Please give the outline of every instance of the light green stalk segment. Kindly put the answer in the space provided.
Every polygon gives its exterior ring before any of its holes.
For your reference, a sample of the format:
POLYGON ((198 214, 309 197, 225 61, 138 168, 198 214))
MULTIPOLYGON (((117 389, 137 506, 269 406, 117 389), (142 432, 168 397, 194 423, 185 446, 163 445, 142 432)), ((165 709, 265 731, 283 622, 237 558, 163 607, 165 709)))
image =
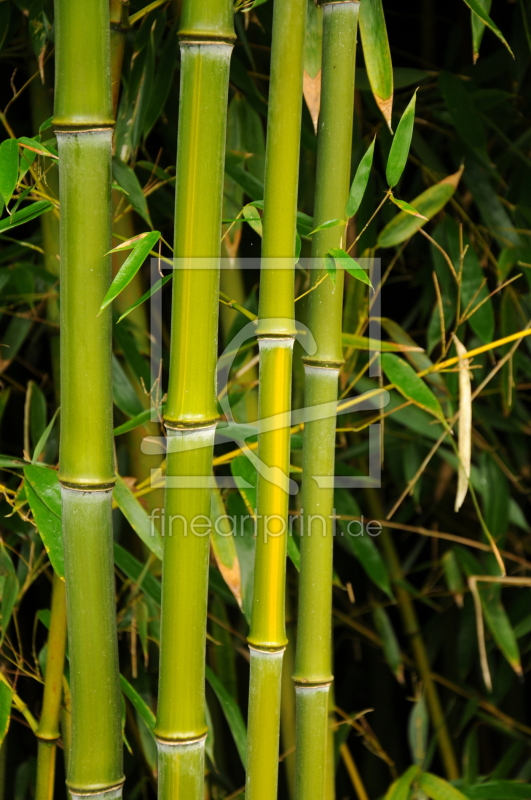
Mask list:
POLYGON ((165 420, 174 426, 197 425, 214 421, 218 417, 215 393, 215 371, 217 356, 219 265, 225 144, 226 109, 231 46, 222 42, 212 44, 183 42, 181 46, 181 90, 177 163, 175 236, 174 255, 178 261, 173 280, 173 304, 171 350, 176 369, 171 369, 165 420))
POLYGON ((120 693, 116 689, 119 679, 115 608, 112 539, 112 491, 83 492, 62 487, 62 493, 70 678, 72 697, 72 737, 67 784, 72 793, 91 794, 115 787, 122 782, 122 746, 120 693))
POLYGON ((46 670, 42 710, 37 735, 39 740, 37 765, 36 800, 52 800, 54 791, 56 748, 56 742, 59 737, 59 726, 66 641, 66 606, 65 583, 54 573, 52 595, 50 631, 48 638, 46 670))
POLYGON ((198 738, 206 734, 204 687, 205 663, 205 633, 207 602, 211 491, 209 487, 215 426, 206 428, 183 430, 168 429, 167 485, 165 503, 163 577, 162 585, 161 654, 158 712, 155 734, 162 741, 183 741, 198 738))
POLYGON ((247 767, 246 800, 269 800, 277 796, 281 677, 283 650, 267 652, 250 648, 251 664, 251 674, 249 696, 247 767))
POLYGON ((61 444, 59 477, 63 484, 97 488, 114 482, 112 438, 111 314, 110 308, 98 316, 100 306, 110 283, 111 256, 104 256, 110 249, 110 200, 112 131, 107 129, 93 131, 57 132, 60 163, 61 226, 60 231, 61 276, 61 444), (104 202, 106 192, 109 196, 109 203, 104 202))
POLYGON ((295 786, 295 798, 304 798, 308 800, 321 800, 325 797, 326 761, 321 755, 327 750, 328 720, 328 686, 311 687, 305 688, 298 686, 296 690, 297 736, 297 753, 298 767, 296 771, 295 786))
MULTIPOLYGON (((343 292, 343 270, 337 270, 335 284, 327 279, 309 294, 308 326, 318 345, 315 353, 305 361, 305 407, 329 403, 332 412, 322 419, 307 422, 304 429, 299 607, 299 619, 294 680, 297 688, 296 800, 324 798, 330 784, 328 760, 328 694, 332 678, 331 629, 333 535, 335 438, 336 416, 334 409, 337 398, 339 367, 343 360, 341 337, 343 292)), ((327 3, 323 7, 323 55, 321 111, 319 128, 314 228, 331 218, 344 218, 349 189, 352 136, 356 42, 359 2, 327 3)), ((340 244, 342 233, 338 227, 319 231, 312 239, 313 272, 316 280, 322 269, 322 259, 330 248, 340 244)))
POLYGON ((159 753, 159 797, 163 800, 201 800, 204 795, 204 742, 196 742, 206 735, 204 686, 205 674, 205 649, 211 497, 212 454, 217 416, 216 387, 219 269, 229 68, 233 36, 231 0, 184 1, 180 28, 181 66, 180 101, 177 152, 174 256, 178 260, 174 271, 169 385, 165 416, 169 446, 166 477, 159 697, 155 729, 159 753))
POLYGON ((294 310, 294 274, 295 234, 302 102, 303 60, 306 0, 276 0, 273 11, 273 21, 270 82, 266 151, 262 256, 260 286, 258 335, 293 335, 295 331, 293 320, 294 310))
POLYGON ((163 744, 159 742, 158 749, 159 797, 174 800, 188 800, 192 798, 204 796, 204 781, 203 772, 205 740, 186 744, 163 744))
POLYGON ((393 74, 391 57, 383 9, 382 0, 364 0, 361 6, 360 15, 360 29, 365 63, 372 91, 377 104, 390 129, 391 123, 393 97, 393 74))
POLYGON ((111 97, 110 62, 109 40, 110 36, 109 15, 109 0, 55 0, 55 56, 56 70, 54 124, 60 126, 100 126, 113 123, 111 97))

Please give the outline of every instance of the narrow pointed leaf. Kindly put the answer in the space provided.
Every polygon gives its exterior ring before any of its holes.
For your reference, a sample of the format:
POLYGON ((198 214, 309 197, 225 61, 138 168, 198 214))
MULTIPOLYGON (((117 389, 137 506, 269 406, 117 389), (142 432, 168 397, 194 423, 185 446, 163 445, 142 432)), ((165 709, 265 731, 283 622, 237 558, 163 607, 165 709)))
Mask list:
POLYGON ((210 537, 211 545, 218 568, 225 582, 233 594, 240 608, 242 607, 242 594, 241 575, 233 528, 233 521, 227 515, 219 489, 215 489, 212 493, 211 504, 211 517, 212 525, 210 537))
POLYGON ((20 137, 17 142, 24 150, 28 150, 38 155, 58 160, 58 155, 49 148, 37 141, 26 137, 20 137))
POLYGON ((428 387, 407 362, 395 355, 386 352, 381 359, 383 369, 389 379, 404 397, 432 414, 440 420, 444 420, 444 415, 438 400, 428 387))
POLYGON ((454 510, 458 511, 463 503, 468 490, 468 483, 470 475, 471 461, 472 431, 472 409, 471 382, 468 361, 465 357, 467 351, 463 344, 454 336, 457 355, 462 357, 459 363, 459 411, 458 434, 458 449, 460 461, 458 469, 458 484, 454 510))
POLYGON ((392 194, 390 194, 389 199, 399 208, 406 213, 421 219, 428 221, 428 218, 415 209, 414 207, 405 201, 397 198, 392 194))
POLYGON ((357 212, 361 203, 366 190, 372 166, 373 160, 376 137, 375 137, 360 162, 358 166, 351 186, 346 208, 346 217, 349 218, 354 216, 357 212))
POLYGON ((156 230, 146 234, 135 243, 131 253, 120 268, 109 288, 100 308, 100 313, 110 304, 131 281, 140 269, 152 249, 160 237, 160 233, 156 230))
POLYGON ((148 548, 161 560, 163 551, 162 539, 151 518, 122 478, 118 475, 116 481, 113 492, 113 498, 133 529, 148 548))
POLYGON ((319 231, 327 229, 341 225, 345 225, 345 220, 339 219, 333 219, 325 221, 312 230, 310 232, 308 235, 312 235, 319 231))
MULTIPOLYGON (((433 218, 447 203, 454 194, 462 174, 462 168, 459 171, 447 177, 438 183, 430 187, 412 201, 413 207, 421 214, 429 219, 433 218)), ((385 226, 378 236, 377 245, 381 247, 388 247, 397 246, 412 236, 425 224, 423 220, 401 211, 385 226)))
POLYGON ((359 20, 361 39, 366 67, 372 92, 376 102, 388 125, 391 130, 391 122, 393 98, 393 73, 391 57, 383 9, 382 0, 365 0, 360 6, 359 20))
POLYGON ((399 181, 406 165, 412 138, 415 114, 416 98, 416 91, 404 112, 401 118, 394 136, 391 147, 386 167, 386 176, 389 187, 393 188, 399 181))
POLYGON ((155 715, 140 695, 124 676, 120 674, 120 686, 124 694, 130 701, 150 732, 152 733, 155 725, 155 715))
POLYGON ((13 228, 32 220, 42 214, 52 210, 53 204, 47 201, 38 201, 31 203, 20 210, 14 213, 10 216, 0 220, 0 232, 9 231, 13 228))
POLYGON ((129 202, 133 208, 147 223, 151 228, 152 225, 148 209, 146 197, 143 193, 140 183, 134 171, 126 164, 118 158, 114 156, 112 164, 113 177, 122 188, 127 193, 129 202))
POLYGON ((170 275, 165 276, 154 283, 152 287, 140 298, 136 301, 119 317, 118 322, 120 322, 134 310, 151 297, 171 280, 173 276, 173 273, 168 274, 170 275))
POLYGON ((408 800, 410 793, 410 788, 419 771, 418 765, 413 765, 397 780, 390 786, 385 796, 384 800, 408 800))
POLYGON ((0 744, 2 743, 9 729, 11 715, 12 689, 5 682, 0 682, 0 744))
POLYGON ((247 733, 241 712, 235 701, 220 680, 210 668, 206 665, 206 678, 217 697, 220 704, 233 737, 237 749, 244 768, 246 767, 247 741, 247 733))
POLYGON ((479 18, 503 43, 514 58, 514 54, 499 28, 494 23, 484 8, 480 0, 463 0, 466 4, 479 18))
POLYGON ((9 202, 18 181, 18 145, 15 139, 8 138, 0 144, 0 194, 6 206, 9 202))
POLYGON ((373 287, 369 277, 367 271, 362 268, 350 255, 340 248, 331 248, 327 254, 333 257, 338 267, 346 270, 350 275, 368 286, 372 289, 373 287))
POLYGON ((449 783, 436 775, 427 772, 421 774, 418 783, 421 790, 432 800, 467 800, 465 795, 449 783))
POLYGON ((41 454, 45 447, 54 425, 56 419, 59 413, 60 409, 59 407, 55 412, 50 422, 40 437, 35 447, 32 459, 33 463, 37 462, 41 454))
POLYGON ((375 627, 383 643, 383 650, 385 659, 392 673, 400 683, 404 683, 403 666, 399 644, 391 622, 387 613, 383 607, 375 607, 373 614, 373 619, 375 627))
POLYGON ((50 471, 40 467, 26 467, 24 471, 26 479, 25 490, 35 523, 55 573, 61 578, 64 578, 64 562, 62 536, 61 518, 51 510, 44 500, 42 494, 38 494, 34 487, 39 486, 39 477, 34 470, 41 472, 50 471))

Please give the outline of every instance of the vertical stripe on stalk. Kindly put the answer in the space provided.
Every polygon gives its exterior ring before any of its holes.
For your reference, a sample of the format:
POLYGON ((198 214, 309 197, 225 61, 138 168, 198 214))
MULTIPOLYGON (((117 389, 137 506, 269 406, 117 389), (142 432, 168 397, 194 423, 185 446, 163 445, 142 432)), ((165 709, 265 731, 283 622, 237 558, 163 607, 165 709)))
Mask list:
POLYGON ((122 770, 122 738, 112 540, 112 486, 115 480, 113 458, 111 352, 111 309, 97 314, 110 282, 111 210, 112 103, 111 98, 109 0, 55 0, 55 61, 56 71, 54 116, 59 152, 60 223, 61 407, 60 469, 67 611, 72 701, 72 736, 68 762, 67 784, 73 796, 121 798, 122 770))
POLYGON ((169 384, 165 415, 168 443, 166 478, 159 694, 156 726, 159 760, 159 797, 163 800, 201 800, 204 795, 204 748, 206 732, 204 685, 212 456, 217 416, 215 373, 216 369, 219 292, 219 268, 229 67, 234 37, 231 0, 205 0, 201 3, 184 0, 179 33, 181 54, 180 98, 177 149, 174 256, 177 260, 173 281, 172 321, 169 384))
POLYGON ((285 625, 285 582, 289 487, 289 438, 292 354, 295 330, 294 311, 294 277, 297 199, 302 98, 304 33, 306 14, 306 0, 274 0, 265 173, 263 233, 258 330, 260 353, 259 424, 265 427, 259 434, 257 496, 258 528, 254 576, 253 603, 250 634, 251 658, 249 703, 248 764, 246 783, 246 800, 274 800, 277 792, 282 656, 286 642, 285 625))
MULTIPOLYGON (((328 699, 332 678, 331 627, 334 493, 329 480, 334 475, 336 414, 332 413, 324 418, 307 422, 304 429, 303 460, 301 556, 299 590, 299 615, 295 672, 297 721, 296 728, 296 800, 322 800, 327 790, 328 716, 328 699), (321 478, 328 478, 326 487, 321 478)), ((349 187, 353 116, 356 43, 359 3, 346 0, 339 2, 323 3, 323 38, 321 111, 319 125, 314 228, 330 218, 344 218, 349 187)), ((341 337, 344 271, 338 269, 335 283, 327 279, 310 293, 308 323, 318 349, 305 364, 305 407, 327 404, 334 408, 337 398, 339 369, 343 360, 341 337)), ((342 232, 338 227, 318 231, 312 239, 313 283, 323 270, 323 258, 329 249, 340 244, 342 232)))

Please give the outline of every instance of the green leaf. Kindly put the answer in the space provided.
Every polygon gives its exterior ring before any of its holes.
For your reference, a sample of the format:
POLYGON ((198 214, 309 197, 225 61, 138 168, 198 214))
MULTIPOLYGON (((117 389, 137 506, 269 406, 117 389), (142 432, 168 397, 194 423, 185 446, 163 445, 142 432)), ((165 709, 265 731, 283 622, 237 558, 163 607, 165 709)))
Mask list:
POLYGON ((256 514, 256 491, 257 475, 255 467, 244 454, 235 458, 231 462, 231 471, 246 507, 251 515, 256 514))
POLYGON ((16 139, 7 138, 0 145, 0 194, 6 207, 10 200, 17 184, 18 176, 18 166, 19 162, 18 153, 18 145, 16 139))
POLYGON ((0 744, 2 743, 8 731, 10 722, 12 695, 13 693, 11 688, 4 682, 0 682, 0 744))
MULTIPOLYGON (((394 600, 388 571, 373 538, 365 531, 362 522, 342 520, 338 520, 342 533, 338 542, 346 549, 351 552, 361 565, 370 580, 384 592, 390 599, 394 600)), ((360 516, 358 504, 347 489, 337 489, 335 493, 337 511, 340 515, 351 516, 360 516)))
POLYGON ((382 4, 382 0, 365 0, 360 6, 359 19, 360 31, 366 68, 370 84, 375 100, 389 127, 391 130, 391 123, 393 96, 393 71, 390 50, 382 4))
POLYGON ((262 220, 260 216, 259 212, 255 206, 251 204, 249 204, 243 207, 243 215, 246 220, 250 226, 259 236, 263 236, 263 229, 262 220))
MULTIPOLYGON (((430 187, 412 201, 413 207, 421 214, 429 219, 433 218, 446 204, 454 194, 462 173, 462 169, 447 177, 438 183, 430 187)), ((377 247, 391 247, 399 245, 417 232, 426 222, 405 212, 401 210, 383 229, 378 236, 377 247)))
POLYGON ((139 306, 154 295, 158 291, 166 285, 173 277, 173 273, 170 274, 160 279, 155 283, 151 287, 144 295, 136 301, 119 317, 118 322, 120 322, 129 314, 139 306))
POLYGON ((404 683, 403 672, 403 665, 398 641, 391 622, 387 613, 383 607, 376 607, 373 612, 373 621, 377 632, 381 638, 383 643, 383 650, 385 659, 392 673, 400 683, 404 683))
POLYGON ((354 347, 358 349, 369 350, 374 350, 384 352, 423 352, 422 348, 418 347, 414 344, 405 344, 372 339, 361 335, 342 332, 342 342, 343 346, 354 347))
POLYGON ((507 48, 513 57, 514 59, 514 55, 510 47, 502 33, 492 20, 484 8, 480 0, 463 0, 466 4, 479 18, 503 43, 507 48))
MULTIPOLYGON (((485 24, 477 15, 474 11, 471 11, 472 42, 473 48, 473 60, 475 64, 479 56, 479 52, 481 43, 485 29, 485 24)), ((493 0, 478 0, 484 11, 489 14, 493 0)))
POLYGON ((22 147, 24 151, 27 150, 41 156, 51 158, 58 161, 58 156, 50 149, 35 139, 31 139, 26 137, 20 137, 18 140, 18 144, 22 147))
POLYGON ((353 217, 358 211, 367 187, 372 166, 376 136, 372 142, 360 162, 358 166, 351 186, 346 208, 346 215, 347 219, 353 217))
POLYGON ((214 692, 220 704, 233 737, 244 768, 246 767, 247 733, 245 725, 240 710, 235 701, 220 680, 210 668, 206 665, 206 678, 214 692))
POLYGON ((486 151, 487 143, 487 136, 481 119, 474 105, 473 98, 466 89, 462 80, 452 73, 444 71, 439 74, 438 82, 441 93, 449 110, 455 127, 462 140, 477 153, 480 159, 488 165, 489 161, 486 151))
POLYGON ((421 774, 418 783, 421 790, 432 800, 466 800, 465 795, 449 783, 441 778, 431 773, 426 772, 421 774))
POLYGON ((38 466, 27 466, 24 470, 26 495, 39 533, 55 573, 61 578, 64 578, 64 558, 62 537, 60 488, 57 473, 53 470, 38 466))
POLYGON ((100 308, 100 313, 116 298, 131 281, 137 273, 153 248, 159 239, 161 234, 157 231, 152 231, 148 233, 141 234, 123 243, 110 252, 115 252, 127 249, 132 249, 132 251, 120 268, 106 294, 100 308))
POLYGON ((219 489, 215 488, 211 496, 211 518, 212 526, 210 536, 211 547, 219 570, 225 582, 241 608, 242 601, 241 572, 236 548, 235 539, 238 534, 235 523, 227 515, 223 500, 219 489))
POLYGON ((419 769, 417 765, 413 765, 396 781, 390 786, 385 796, 384 800, 408 800, 411 786, 413 782, 419 773, 419 769))
POLYGON ((146 197, 144 195, 139 181, 133 170, 126 164, 117 157, 113 157, 112 164, 112 168, 113 176, 117 183, 126 191, 130 203, 133 208, 147 223, 152 229, 152 225, 148 209, 146 197))
POLYGON ((161 585, 159 580, 139 561, 120 545, 114 542, 114 560, 117 567, 134 583, 160 608, 161 606, 161 585))
POLYGON ((35 447, 32 459, 34 463, 38 461, 39 457, 44 449, 51 433, 55 422, 61 408, 57 408, 50 422, 43 432, 38 441, 35 447))
POLYGON ((396 132, 393 138, 389 155, 386 167, 386 176, 389 187, 393 188, 399 181, 406 165, 412 138, 415 114, 416 98, 416 91, 415 91, 399 122, 396 132))
POLYGON ((308 235, 312 235, 317 232, 323 230, 327 229, 341 225, 345 225, 345 220, 339 219, 330 219, 317 226, 317 227, 310 231, 308 235))
POLYGON ((399 208, 406 213, 419 218, 428 221, 427 217, 420 213, 411 205, 405 201, 401 200, 397 198, 391 193, 388 198, 399 208))
POLYGON ((520 783, 515 781, 505 780, 494 780, 480 784, 468 786, 464 788, 465 796, 471 800, 528 800, 531 796, 530 788, 528 783, 520 783))
POLYGON ((53 203, 46 201, 37 201, 31 203, 27 206, 0 221, 0 231, 8 231, 37 217, 53 208, 53 203))
POLYGON ((13 572, 9 572, 4 578, 1 604, 0 608, 1 626, 1 631, 0 644, 3 643, 11 618, 13 609, 16 603, 19 590, 19 583, 17 577, 13 572))
POLYGON ((337 270, 336 261, 332 255, 328 254, 324 256, 324 262, 325 268, 328 274, 334 285, 335 285, 336 281, 336 274, 337 270))
POLYGON ((122 478, 118 475, 116 481, 113 491, 113 498, 133 529, 144 543, 158 558, 162 560, 163 550, 163 546, 162 539, 151 518, 139 502, 122 478))
MULTIPOLYGON (((115 436, 128 432, 146 423, 151 421, 152 409, 145 409, 131 419, 114 429, 113 434, 115 436)), ((163 413, 165 407, 164 403, 160 408, 160 412, 163 413)))
POLYGON ((123 693, 128 698, 140 717, 146 725, 149 731, 153 733, 156 719, 155 715, 140 695, 124 676, 120 674, 120 686, 123 693))
POLYGON ((113 401, 116 406, 125 414, 130 417, 135 417, 142 412, 143 407, 136 392, 120 362, 113 353, 112 358, 113 401))
POLYGON ((387 376, 401 394, 406 398, 430 413, 440 420, 444 420, 444 415, 439 402, 429 388, 417 374, 409 364, 397 356, 388 353, 381 356, 382 367, 387 376))
POLYGON ((360 266, 350 255, 340 248, 331 248, 327 253, 335 260, 338 267, 346 270, 350 275, 368 286, 372 289, 373 287, 368 275, 367 271, 360 267, 360 266))

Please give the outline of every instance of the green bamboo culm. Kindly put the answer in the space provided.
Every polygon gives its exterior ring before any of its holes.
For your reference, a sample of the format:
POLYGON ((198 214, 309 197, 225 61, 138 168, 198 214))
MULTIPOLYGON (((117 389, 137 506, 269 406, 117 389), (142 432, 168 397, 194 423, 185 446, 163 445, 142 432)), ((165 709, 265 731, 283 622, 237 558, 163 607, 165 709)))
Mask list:
POLYGON ((112 539, 112 488, 115 481, 112 432, 111 309, 98 313, 110 282, 111 208, 111 161, 112 127, 108 0, 55 0, 55 37, 56 85, 54 121, 59 149, 61 332, 61 415, 59 479, 61 483, 72 717, 72 737, 68 761, 67 784, 72 798, 92 797, 110 800, 121 797, 123 780, 122 757, 121 702, 119 682, 112 539))
MULTIPOLYGON (((305 423, 303 445, 302 518, 298 630, 294 679, 296 690, 296 751, 295 800, 323 800, 327 783, 329 689, 332 679, 331 626, 335 435, 339 368, 343 360, 341 337, 344 274, 338 269, 335 282, 327 278, 309 294, 308 325, 317 345, 316 353, 305 359, 305 408, 321 406, 320 418, 305 423)), ((331 218, 344 219, 349 190, 352 141, 356 47, 359 2, 323 2, 323 35, 321 105, 319 123, 314 228, 331 218)), ((331 247, 339 247, 343 231, 336 227, 319 231, 312 238, 312 282, 316 282, 323 271, 323 258, 331 247)))
POLYGON ((285 582, 289 487, 289 428, 290 422, 292 355, 295 331, 294 312, 294 276, 297 198, 302 98, 303 56, 306 0, 274 0, 270 83, 266 149, 262 258, 260 285, 258 335, 260 360, 259 419, 277 418, 275 428, 259 433, 257 497, 257 533, 252 615, 249 641, 251 661, 249 698, 246 800, 275 800, 277 792, 282 656, 287 641, 285 629, 285 582))
POLYGON ((55 574, 53 581, 49 637, 48 635, 46 668, 42 709, 37 735, 38 739, 37 774, 35 794, 35 800, 53 800, 54 792, 57 741, 60 735, 59 724, 61 705, 66 642, 66 606, 65 583, 55 574))
POLYGON ((180 101, 177 147, 173 298, 169 384, 165 416, 168 447, 166 475, 159 695, 155 731, 159 758, 159 799, 166 800, 200 800, 204 795, 204 748, 206 733, 204 683, 209 544, 208 530, 204 524, 210 520, 212 457, 217 417, 216 374, 222 209, 229 70, 234 37, 232 2, 228 0, 184 0, 179 31, 181 55, 180 101))

